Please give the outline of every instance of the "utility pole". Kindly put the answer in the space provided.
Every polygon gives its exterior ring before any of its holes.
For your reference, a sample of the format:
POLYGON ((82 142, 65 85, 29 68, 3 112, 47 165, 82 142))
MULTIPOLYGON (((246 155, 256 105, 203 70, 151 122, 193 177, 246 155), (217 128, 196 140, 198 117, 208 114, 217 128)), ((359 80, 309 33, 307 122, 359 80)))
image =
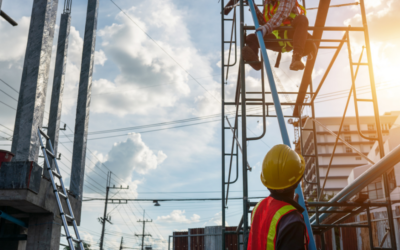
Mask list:
POLYGON ((145 209, 143 215, 143 220, 138 220, 138 222, 142 222, 143 224, 143 229, 142 234, 135 234, 135 236, 141 236, 142 238, 142 245, 141 250, 144 250, 144 238, 147 236, 153 237, 152 236, 151 234, 145 234, 145 223, 148 222, 152 222, 152 220, 145 220, 145 209))
POLYGON ((123 237, 121 237, 120 250, 124 249, 123 248, 123 237))
POLYGON ((107 211, 108 197, 110 189, 129 189, 129 186, 125 188, 122 188, 122 186, 118 187, 115 187, 115 185, 112 187, 110 186, 112 173, 113 172, 109 171, 107 176, 106 195, 104 212, 104 216, 98 218, 99 221, 102 225, 102 231, 100 241, 100 250, 103 250, 104 237, 106 221, 107 222, 111 224, 112 224, 111 220, 111 216, 107 215, 107 211))

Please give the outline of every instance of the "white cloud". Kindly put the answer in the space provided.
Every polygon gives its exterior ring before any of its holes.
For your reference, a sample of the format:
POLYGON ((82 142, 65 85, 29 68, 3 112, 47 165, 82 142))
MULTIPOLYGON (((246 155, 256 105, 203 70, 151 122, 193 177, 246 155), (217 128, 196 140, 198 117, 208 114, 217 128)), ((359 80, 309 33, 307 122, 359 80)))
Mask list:
POLYGON ((117 183, 123 185, 128 185, 135 196, 137 187, 141 182, 140 180, 132 181, 133 173, 145 174, 152 170, 156 169, 167 157, 167 155, 161 151, 155 152, 148 147, 143 141, 140 134, 131 133, 125 141, 114 143, 110 151, 106 155, 96 154, 96 160, 99 160, 94 167, 92 171, 88 172, 88 175, 93 179, 97 180, 101 183, 105 182, 94 172, 100 169, 104 170, 104 165, 112 169, 112 173, 120 179, 123 179, 123 183, 117 183))
POLYGON ((95 51, 94 60, 94 64, 96 65, 100 65, 104 66, 104 64, 107 60, 107 58, 103 50, 98 50, 100 51, 95 51))
POLYGON ((0 40, 0 48, 2 48, 0 51, 0 61, 16 61, 22 58, 25 54, 27 41, 27 37, 30 21, 30 17, 22 17, 18 22, 18 28, 12 27, 7 21, 6 23, 3 19, 0 23, 0 32, 2 37, 0 40))
POLYGON ((187 218, 185 214, 185 210, 174 210, 168 215, 162 216, 158 216, 157 219, 157 221, 161 222, 174 223, 195 223, 200 221, 200 216, 196 214, 193 214, 192 217, 188 218, 187 218))
MULTIPOLYGON (((207 226, 205 225, 210 226, 216 226, 214 225, 221 226, 222 224, 222 212, 219 212, 215 214, 213 218, 208 221, 203 225, 207 226)), ((229 226, 226 220, 225 222, 225 226, 229 226)))
POLYGON ((120 74, 113 79, 103 79, 93 82, 93 94, 102 94, 101 98, 93 98, 91 110, 96 113, 111 113, 121 117, 130 114, 146 114, 160 108, 185 107, 185 105, 177 105, 179 101, 184 100, 193 104, 197 107, 188 111, 208 114, 214 109, 208 103, 218 104, 212 96, 220 97, 216 91, 219 86, 211 77, 207 81, 203 80, 201 84, 209 91, 207 92, 188 75, 188 71, 196 78, 203 78, 212 75, 212 69, 208 58, 199 54, 192 42, 187 28, 182 16, 182 10, 178 10, 171 1, 161 1, 151 0, 138 6, 123 11, 128 14, 129 18, 121 12, 117 15, 116 22, 98 31, 104 55, 119 68, 120 74), (144 32, 152 35, 151 40, 144 32))

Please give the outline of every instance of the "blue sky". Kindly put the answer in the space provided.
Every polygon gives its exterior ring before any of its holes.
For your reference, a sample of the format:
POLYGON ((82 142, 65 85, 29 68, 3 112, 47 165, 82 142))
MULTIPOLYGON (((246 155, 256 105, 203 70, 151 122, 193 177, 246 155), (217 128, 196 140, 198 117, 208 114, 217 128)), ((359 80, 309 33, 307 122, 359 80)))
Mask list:
MULTIPOLYGON (((221 183, 221 142, 220 123, 216 117, 205 117, 220 114, 220 4, 215 0, 190 1, 174 0, 157 1, 153 0, 138 1, 113 0, 125 12, 121 12, 110 0, 100 0, 89 129, 90 132, 146 125, 199 117, 196 122, 89 135, 84 197, 104 197, 107 170, 113 171, 112 185, 130 185, 130 190, 112 191, 113 197, 146 198, 189 198, 220 197, 221 183), (165 128, 196 123, 202 123, 192 126, 161 130, 165 128)), ((107 225, 106 246, 110 248, 119 246, 120 236, 131 248, 139 245, 134 233, 141 233, 141 224, 137 222, 146 208, 146 218, 153 219, 146 231, 154 236, 147 241, 159 249, 165 249, 168 237, 173 231, 221 224, 220 202, 163 202, 160 207, 154 207, 150 201, 109 207, 114 225, 107 225)), ((392 0, 367 0, 369 22, 380 109, 380 113, 399 109, 398 96, 399 82, 395 80, 400 55, 396 48, 400 38, 397 25, 399 18, 394 10, 399 9, 400 4, 392 0)), ((68 182, 71 163, 72 136, 75 118, 77 90, 87 1, 73 1, 72 19, 62 117, 62 121, 69 128, 61 133, 59 150, 62 154, 62 167, 68 182)), ((0 19, 0 78, 18 90, 20 83, 32 2, 23 0, 4 0, 2 8, 20 24, 15 28, 0 19)), ((321 92, 322 98, 317 101, 316 116, 340 116, 343 111, 346 93, 328 98, 333 91, 349 90, 350 78, 347 51, 344 47, 321 92)), ((249 174, 250 197, 263 196, 269 194, 259 181, 260 163, 270 146, 281 142, 275 119, 269 118, 266 136, 260 141, 250 142, 248 146, 249 163, 254 169, 249 174)), ((101 227, 97 220, 103 213, 104 202, 84 202, 81 229, 86 240, 94 245, 98 243, 101 227)), ((326 23, 331 26, 360 25, 358 6, 339 8, 332 8, 326 23)), ((280 90, 296 91, 300 82, 302 72, 289 72, 290 54, 285 54, 282 59, 281 67, 274 72, 281 83, 280 90)), ((314 84, 318 83, 333 54, 333 50, 320 51, 314 73, 314 84)), ((240 218, 241 201, 229 201, 227 215, 227 225, 237 225, 240 218)), ((12 130, 16 111, 0 103, 0 123, 12 130)), ((0 93, 0 100, 15 108, 17 93, 0 82, 0 88, 13 98, 0 93)), ((248 89, 258 90, 260 86, 260 74, 246 68, 248 89)), ((253 136, 262 132, 260 119, 248 119, 248 135, 253 136)), ((230 68, 230 78, 226 86, 228 99, 233 97, 237 67, 230 68)), ((353 34, 352 39, 353 59, 358 58, 363 42, 361 35, 353 34)), ((360 70, 358 87, 368 83, 368 71, 360 70)), ((241 187, 239 183, 231 186, 231 198, 240 196, 241 187)), ((53 55, 47 97, 49 102, 54 65, 53 55)), ((0 148, 9 150, 11 143, 5 139, 0 142, 0 148)), ((308 14, 310 25, 314 23, 316 11, 310 10, 308 14)), ((8 138, 11 131, 0 126, 1 136, 8 138)), ((339 39, 343 34, 332 32, 324 36, 339 39)), ((315 7, 319 1, 306 0, 307 7, 315 7)), ((371 114, 371 108, 361 107, 363 116, 371 114)), ((246 24, 253 25, 250 17, 246 12, 246 24)), ((293 97, 282 97, 282 101, 295 101, 293 97)), ((276 53, 269 53, 271 61, 275 61, 276 53)), ((63 5, 60 0, 57 24, 63 5)), ((293 129, 289 124, 288 129, 293 139, 293 129)), ((349 2, 342 0, 333 2, 339 4, 349 2)), ((355 114, 351 105, 349 115, 355 114)), ((48 119, 45 114, 45 127, 48 119)), ((292 110, 286 109, 288 115, 292 110)))

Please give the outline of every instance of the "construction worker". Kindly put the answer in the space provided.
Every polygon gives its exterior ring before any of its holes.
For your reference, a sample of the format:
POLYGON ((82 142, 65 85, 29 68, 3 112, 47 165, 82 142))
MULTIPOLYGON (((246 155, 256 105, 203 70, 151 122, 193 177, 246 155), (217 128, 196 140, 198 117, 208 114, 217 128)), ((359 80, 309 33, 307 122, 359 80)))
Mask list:
POLYGON ((270 196, 259 202, 254 208, 251 217, 251 228, 248 240, 248 250, 302 250, 307 249, 309 239, 305 223, 302 214, 304 210, 297 202, 294 196, 296 188, 302 178, 305 168, 305 164, 304 159, 289 147, 281 144, 275 146, 268 152, 263 161, 262 167, 261 178, 262 183, 267 187, 270 192, 270 196))
MULTIPOLYGON (((290 65, 290 70, 303 70, 305 66, 301 60, 302 57, 308 55, 308 59, 313 58, 316 54, 317 49, 315 45, 312 41, 307 41, 307 38, 311 38, 311 35, 307 32, 308 24, 308 20, 305 14, 305 8, 298 4, 297 0, 264 0, 264 9, 262 14, 256 5, 255 7, 260 26, 256 31, 262 31, 264 40, 289 39, 293 39, 293 42, 285 41, 278 41, 274 42, 268 41, 264 43, 267 49, 279 52, 275 67, 279 67, 282 52, 288 52, 293 50, 292 61, 290 65), (278 30, 275 29, 281 26, 290 26, 294 29, 278 30)), ((259 44, 255 34, 251 34, 246 37, 246 45, 242 50, 242 55, 244 60, 250 62, 250 65, 256 70, 260 70, 262 66, 259 61, 258 54, 259 44)))

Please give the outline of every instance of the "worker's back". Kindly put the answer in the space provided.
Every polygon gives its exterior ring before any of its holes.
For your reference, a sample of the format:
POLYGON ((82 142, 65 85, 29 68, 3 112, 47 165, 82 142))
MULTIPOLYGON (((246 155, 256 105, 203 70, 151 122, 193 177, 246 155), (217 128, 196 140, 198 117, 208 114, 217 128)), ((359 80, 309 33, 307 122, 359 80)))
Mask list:
POLYGON ((306 249, 308 238, 304 221, 301 213, 305 210, 292 199, 294 198, 281 194, 272 194, 272 195, 259 202, 253 210, 252 217, 252 221, 250 233, 248 241, 248 250, 301 250, 306 249))

